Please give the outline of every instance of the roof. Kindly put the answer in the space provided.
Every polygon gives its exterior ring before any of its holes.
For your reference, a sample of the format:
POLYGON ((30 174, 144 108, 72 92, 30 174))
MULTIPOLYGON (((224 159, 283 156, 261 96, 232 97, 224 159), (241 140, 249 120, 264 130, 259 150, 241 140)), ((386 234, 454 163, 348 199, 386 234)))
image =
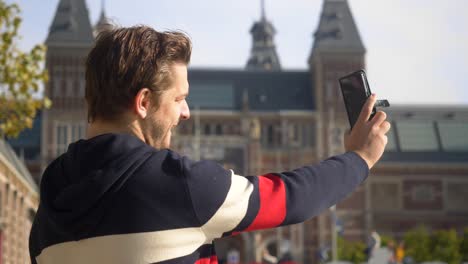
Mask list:
POLYGON ((388 135, 389 140, 382 161, 393 162, 416 162, 449 163, 453 162, 458 163, 468 163, 468 121, 468 107, 444 106, 428 106, 400 107, 396 106, 385 110, 392 125, 392 128, 388 135))
POLYGON ((347 0, 325 0, 323 5, 318 27, 314 35, 314 43, 313 50, 317 51, 334 52, 365 52, 365 48, 362 41, 357 27, 351 12, 347 0))
POLYGON ((248 106, 250 111, 269 111, 292 110, 315 110, 314 99, 314 91, 311 79, 311 74, 307 71, 252 71, 241 69, 211 69, 191 68, 188 73, 188 77, 190 85, 190 90, 188 102, 191 107, 197 107, 208 110, 229 110, 238 111, 242 110, 244 94, 248 97, 248 106))
POLYGON ((41 131, 42 117, 41 119, 42 112, 38 111, 34 119, 32 129, 26 129, 21 132, 17 138, 10 138, 6 139, 6 140, 16 152, 19 155, 24 155, 25 160, 36 160, 40 159, 41 135, 41 131))
POLYGON ((31 175, 27 169, 25 165, 18 157, 9 144, 5 141, 1 139, 0 140, 0 158, 5 158, 8 163, 15 169, 17 170, 19 174, 18 176, 25 180, 26 182, 29 186, 30 187, 37 192, 38 191, 38 187, 34 181, 31 175))
POLYGON ((88 10, 84 0, 60 0, 52 23, 49 29, 49 33, 46 41, 46 45, 51 46, 61 45, 82 46, 90 46, 94 41, 92 28, 90 23, 88 10))

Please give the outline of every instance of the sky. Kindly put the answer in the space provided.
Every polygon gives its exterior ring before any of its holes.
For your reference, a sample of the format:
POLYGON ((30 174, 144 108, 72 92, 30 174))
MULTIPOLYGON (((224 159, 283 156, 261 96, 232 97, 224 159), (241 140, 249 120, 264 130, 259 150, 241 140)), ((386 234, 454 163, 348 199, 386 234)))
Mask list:
MULTIPOLYGON (((388 99, 392 104, 443 105, 468 105, 468 0, 390 0, 348 0, 353 15, 366 49, 366 68, 371 89, 380 98, 388 99)), ((132 0, 106 0, 105 7, 106 15, 122 26, 141 24, 149 25, 159 30, 182 30, 191 37, 193 44, 191 67, 210 67, 243 68, 247 62, 252 44, 252 39, 249 32, 254 22, 260 19, 260 0, 132 0)), ((312 49, 313 33, 317 28, 323 0, 265 0, 266 15, 276 29, 275 42, 283 70, 308 69, 307 60, 312 49)), ((19 46, 24 50, 28 50, 36 44, 44 42, 59 0, 7 0, 7 2, 17 2, 22 10, 23 22, 19 33, 23 36, 19 46)), ((91 23, 95 24, 101 11, 101 0, 87 0, 91 23)))

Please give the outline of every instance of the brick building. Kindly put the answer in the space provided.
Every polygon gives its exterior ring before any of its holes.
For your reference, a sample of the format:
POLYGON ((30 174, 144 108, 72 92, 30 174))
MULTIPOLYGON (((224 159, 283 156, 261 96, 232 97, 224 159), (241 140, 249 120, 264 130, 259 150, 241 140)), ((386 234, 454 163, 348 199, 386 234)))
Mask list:
MULTIPOLYGON (((252 49, 245 67, 236 69, 189 68, 190 94, 188 100, 192 110, 192 118, 180 125, 173 141, 175 149, 195 159, 212 159, 249 176, 268 172, 292 169, 303 164, 317 162, 329 156, 343 152, 342 134, 349 127, 337 80, 345 74, 365 67, 365 48, 346 0, 324 0, 308 63, 308 69, 291 71, 282 68, 274 40, 275 30, 262 8, 261 18, 251 27, 252 49)), ((468 197, 468 141, 465 136, 468 132, 468 107, 411 106, 393 106, 387 111, 393 127, 389 135, 389 144, 382 160, 373 170, 369 179, 352 196, 336 206, 336 215, 342 225, 344 238, 364 241, 370 230, 375 229, 382 233, 399 237, 406 230, 422 223, 434 228, 454 228, 461 230, 468 222, 468 207, 463 206, 468 197)), ((46 41, 48 48, 46 65, 51 78, 46 87, 46 93, 54 103, 52 108, 42 113, 41 122, 40 160, 43 166, 65 150, 69 143, 85 136, 86 114, 84 99, 84 59, 93 43, 93 32, 84 0, 70 1, 61 0, 59 4, 46 41)), ((263 232, 249 233, 219 241, 217 248, 221 261, 232 250, 238 251, 243 262, 260 261, 265 248, 274 256, 287 241, 296 260, 305 263, 316 263, 316 250, 329 245, 333 228, 330 212, 326 212, 306 223, 263 232)), ((107 21, 103 12, 95 28, 102 28, 107 21)))

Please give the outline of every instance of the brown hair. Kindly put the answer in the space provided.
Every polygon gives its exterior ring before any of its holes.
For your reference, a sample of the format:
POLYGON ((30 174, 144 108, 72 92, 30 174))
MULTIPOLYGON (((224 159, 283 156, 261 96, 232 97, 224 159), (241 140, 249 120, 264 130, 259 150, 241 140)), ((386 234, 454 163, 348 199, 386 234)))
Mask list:
POLYGON ((172 31, 160 32, 146 26, 137 26, 126 28, 118 28, 100 32, 94 46, 88 55, 86 63, 86 83, 85 96, 88 107, 88 121, 91 122, 97 119, 114 120, 132 105, 133 99, 141 88, 151 89, 156 95, 156 103, 160 94, 167 89, 171 81, 170 66, 174 63, 183 63, 187 65, 190 61, 191 51, 191 41, 184 33, 172 31))

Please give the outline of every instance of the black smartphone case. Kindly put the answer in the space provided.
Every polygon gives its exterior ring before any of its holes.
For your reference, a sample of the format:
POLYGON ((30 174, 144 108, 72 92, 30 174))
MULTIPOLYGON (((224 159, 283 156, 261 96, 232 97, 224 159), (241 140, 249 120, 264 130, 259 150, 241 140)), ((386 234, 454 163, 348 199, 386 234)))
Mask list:
MULTIPOLYGON (((357 76, 357 77, 361 79, 365 93, 366 98, 362 98, 362 102, 365 102, 361 105, 360 109, 353 109, 354 114, 355 113, 360 113, 364 104, 367 99, 371 94, 371 92, 369 84, 366 75, 365 71, 361 69, 345 76, 340 78, 339 81, 341 90, 345 105, 351 130, 354 125, 353 121, 351 120, 355 119, 352 117, 347 104, 347 99, 345 98, 345 94, 343 91, 343 80, 353 78, 357 76)), ((376 108, 374 107, 373 109, 369 120, 373 118, 373 117, 376 113, 376 108)))

